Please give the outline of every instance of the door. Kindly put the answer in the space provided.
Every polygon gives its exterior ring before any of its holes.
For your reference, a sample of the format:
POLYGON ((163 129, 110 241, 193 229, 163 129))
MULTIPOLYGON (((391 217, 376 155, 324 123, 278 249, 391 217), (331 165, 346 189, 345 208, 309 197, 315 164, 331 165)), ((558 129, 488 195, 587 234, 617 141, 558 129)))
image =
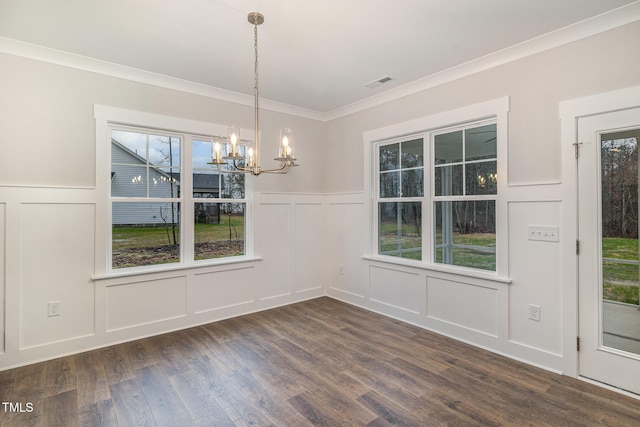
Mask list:
POLYGON ((640 394, 640 309, 638 301, 639 272, 638 243, 639 197, 638 146, 640 142, 640 107, 580 118, 578 122, 578 180, 579 296, 579 375, 635 393, 640 394))

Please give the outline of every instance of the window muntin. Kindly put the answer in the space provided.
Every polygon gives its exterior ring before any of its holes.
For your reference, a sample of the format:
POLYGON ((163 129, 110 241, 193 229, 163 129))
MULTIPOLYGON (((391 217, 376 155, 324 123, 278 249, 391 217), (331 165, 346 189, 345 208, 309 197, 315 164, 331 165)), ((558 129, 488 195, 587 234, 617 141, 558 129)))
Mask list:
POLYGON ((113 125, 111 131, 111 267, 115 269, 173 263, 188 263, 196 261, 245 255, 245 228, 247 205, 244 174, 219 173, 216 167, 206 164, 211 161, 212 143, 210 139, 191 135, 125 127, 113 125))

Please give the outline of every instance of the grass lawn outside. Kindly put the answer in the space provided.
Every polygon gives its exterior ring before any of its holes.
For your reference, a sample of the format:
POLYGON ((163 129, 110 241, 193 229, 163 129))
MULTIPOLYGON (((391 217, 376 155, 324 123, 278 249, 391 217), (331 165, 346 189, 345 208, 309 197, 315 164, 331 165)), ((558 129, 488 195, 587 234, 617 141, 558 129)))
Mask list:
MULTIPOLYGON (((639 304, 639 265, 617 263, 609 261, 603 261, 603 298, 606 300, 626 303, 635 305, 639 304)), ((625 238, 602 238, 602 258, 638 261, 638 240, 625 238)))
MULTIPOLYGON (((117 226, 112 228, 112 262, 113 268, 120 268, 180 262, 180 227, 162 227, 123 227, 117 226), (174 245, 173 234, 175 229, 176 242, 174 245)), ((221 224, 194 224, 194 259, 199 260, 244 255, 244 235, 245 229, 243 216, 221 216, 221 224)))
MULTIPOLYGON (((495 249, 495 234, 487 233, 480 233, 460 234, 454 233, 453 241, 455 245, 468 246, 467 248, 463 247, 454 247, 453 252, 453 265, 456 265, 486 270, 495 271, 496 265, 496 258, 495 251, 485 251, 473 247, 479 247, 495 249)), ((380 236, 379 245, 379 252, 386 255, 417 260, 422 260, 422 237, 416 233, 402 233, 399 240, 394 228, 380 236), (398 249, 398 244, 400 244, 400 252, 398 249)), ((435 252, 435 261, 440 263, 442 259, 442 249, 438 248, 435 252)), ((442 243, 439 234, 436 238, 436 244, 442 243)))

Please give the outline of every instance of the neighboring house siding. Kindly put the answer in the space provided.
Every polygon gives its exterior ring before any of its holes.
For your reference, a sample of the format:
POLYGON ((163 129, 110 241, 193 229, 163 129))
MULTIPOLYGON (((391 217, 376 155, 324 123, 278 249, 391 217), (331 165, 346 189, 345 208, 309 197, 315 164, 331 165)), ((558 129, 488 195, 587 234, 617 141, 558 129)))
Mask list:
MULTIPOLYGON (((115 197, 145 197, 160 198, 179 197, 179 182, 172 176, 154 167, 147 167, 144 160, 126 148, 122 147, 117 141, 112 141, 112 161, 111 194, 115 197), (170 182, 174 178, 175 182, 170 182)), ((160 225, 174 221, 179 223, 178 208, 178 203, 150 203, 140 202, 128 203, 114 202, 112 209, 112 224, 117 225, 160 225)))

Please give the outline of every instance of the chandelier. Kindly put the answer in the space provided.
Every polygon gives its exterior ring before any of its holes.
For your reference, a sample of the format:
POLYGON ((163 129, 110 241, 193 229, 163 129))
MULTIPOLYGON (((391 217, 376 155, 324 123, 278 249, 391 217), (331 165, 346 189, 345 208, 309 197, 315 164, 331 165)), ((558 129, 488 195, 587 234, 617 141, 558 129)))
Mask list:
POLYGON ((228 127, 226 140, 223 144, 212 139, 212 161, 207 164, 216 165, 220 172, 243 173, 249 173, 256 176, 265 173, 288 173, 291 167, 298 166, 295 162, 292 129, 281 129, 278 154, 275 160, 280 162, 280 166, 270 169, 265 169, 260 166, 259 114, 258 65, 258 26, 264 22, 264 16, 256 11, 248 14, 248 20, 254 27, 254 132, 254 141, 241 141, 239 126, 233 125, 228 127), (227 165, 227 169, 222 170, 222 165, 227 165))

